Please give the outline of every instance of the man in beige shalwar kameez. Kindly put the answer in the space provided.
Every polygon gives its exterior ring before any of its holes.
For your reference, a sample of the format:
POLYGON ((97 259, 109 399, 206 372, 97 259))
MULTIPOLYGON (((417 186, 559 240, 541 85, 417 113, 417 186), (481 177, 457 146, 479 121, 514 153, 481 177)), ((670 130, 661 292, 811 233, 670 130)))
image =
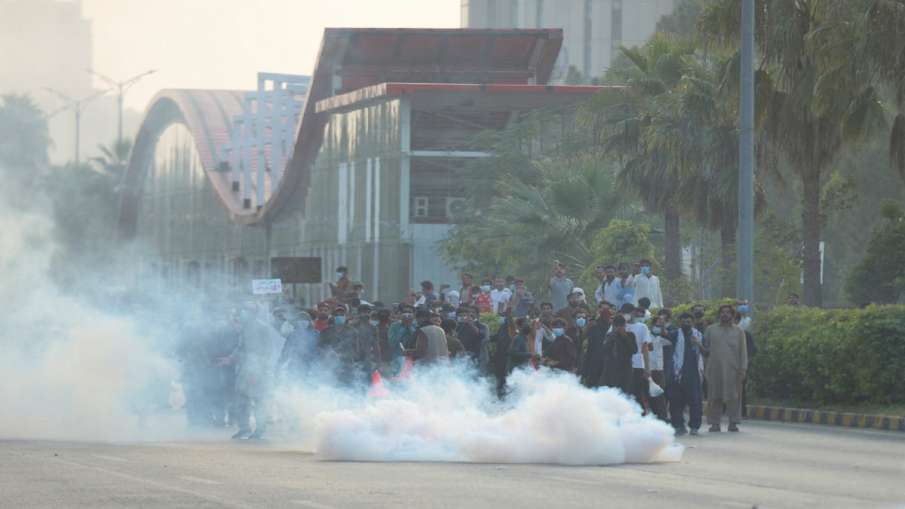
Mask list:
POLYGON ((745 379, 748 362, 747 347, 744 331, 734 323, 734 308, 729 305, 722 305, 719 311, 719 322, 707 328, 704 335, 704 343, 709 352, 705 365, 705 377, 707 381, 708 400, 707 417, 711 432, 719 432, 722 413, 725 405, 729 420, 729 431, 736 432, 741 419, 740 398, 742 383, 745 379))

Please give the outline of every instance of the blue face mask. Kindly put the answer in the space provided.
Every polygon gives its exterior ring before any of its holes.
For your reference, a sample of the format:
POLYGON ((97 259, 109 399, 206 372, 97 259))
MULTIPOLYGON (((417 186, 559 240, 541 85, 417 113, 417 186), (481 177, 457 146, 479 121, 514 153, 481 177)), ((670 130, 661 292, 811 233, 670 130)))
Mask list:
POLYGON ((643 275, 649 275, 651 272, 651 267, 647 266, 644 266, 640 267, 640 270, 643 275))
POLYGON ((656 326, 651 328, 651 332, 655 335, 659 335, 660 334, 662 330, 660 327, 656 326))
POLYGON ((585 327, 585 326, 587 322, 585 318, 578 318, 577 320, 576 318, 576 323, 577 327, 581 328, 585 327))
POLYGON ((737 311, 742 314, 747 314, 751 311, 748 305, 741 305, 737 307, 737 311))
POLYGON ((339 315, 334 317, 334 324, 338 326, 343 326, 346 322, 346 317, 343 315, 339 315))
POLYGON ((563 328, 553 328, 552 331, 555 337, 559 337, 564 335, 564 331, 565 332, 563 328))

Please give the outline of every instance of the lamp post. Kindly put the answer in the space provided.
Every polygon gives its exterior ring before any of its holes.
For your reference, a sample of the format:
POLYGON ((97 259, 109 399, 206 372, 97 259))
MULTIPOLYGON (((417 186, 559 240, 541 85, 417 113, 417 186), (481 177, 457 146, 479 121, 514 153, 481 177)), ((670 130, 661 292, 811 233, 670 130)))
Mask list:
POLYGON ((144 72, 122 81, 117 81, 92 69, 86 69, 86 71, 99 78, 118 90, 117 91, 118 121, 117 136, 117 142, 121 144, 123 137, 123 101, 125 92, 132 86, 145 77, 158 71, 153 69, 144 72))
POLYGON ((742 0, 741 5, 742 11, 741 70, 740 129, 739 180, 738 213, 739 219, 737 296, 753 303, 754 295, 753 270, 754 248, 754 117, 755 103, 754 88, 755 0, 742 0))
POLYGON ((47 115, 46 118, 50 118, 63 111, 70 109, 74 110, 75 122, 74 160, 77 166, 80 162, 80 130, 81 114, 86 104, 108 93, 110 89, 97 92, 94 94, 78 99, 74 99, 64 93, 52 88, 46 87, 43 89, 62 99, 66 104, 62 107, 47 115))

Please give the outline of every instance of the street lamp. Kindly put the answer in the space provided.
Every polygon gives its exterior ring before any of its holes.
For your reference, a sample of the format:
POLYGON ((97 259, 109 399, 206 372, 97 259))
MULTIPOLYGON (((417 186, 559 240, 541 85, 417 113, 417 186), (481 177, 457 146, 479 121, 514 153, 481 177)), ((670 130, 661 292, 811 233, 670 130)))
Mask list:
POLYGON ((46 118, 50 118, 61 112, 69 109, 73 109, 75 116, 75 137, 74 160, 77 166, 80 161, 80 129, 81 113, 85 105, 106 94, 112 89, 103 90, 79 99, 74 99, 64 93, 52 88, 45 87, 44 90, 62 99, 66 104, 62 107, 47 115, 46 118))
POLYGON ((145 77, 158 71, 154 69, 149 70, 123 81, 117 81, 92 69, 86 69, 86 71, 99 78, 118 90, 117 95, 118 119, 117 142, 121 143, 123 136, 123 100, 125 92, 132 86, 145 77))
POLYGON ((754 298, 753 267, 754 257, 754 121, 755 99, 754 90, 755 0, 742 0, 741 61, 740 135, 738 207, 739 224, 737 296, 752 303, 754 298))

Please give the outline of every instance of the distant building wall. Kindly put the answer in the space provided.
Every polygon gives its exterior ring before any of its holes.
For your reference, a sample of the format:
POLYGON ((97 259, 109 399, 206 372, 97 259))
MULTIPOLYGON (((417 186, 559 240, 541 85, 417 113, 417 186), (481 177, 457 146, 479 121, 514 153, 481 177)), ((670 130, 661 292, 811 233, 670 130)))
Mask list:
POLYGON ((620 46, 632 47, 643 44, 655 31, 656 25, 662 16, 670 14, 675 6, 676 0, 461 0, 461 27, 466 28, 562 28, 564 32, 564 42, 557 65, 554 79, 558 81, 564 80, 570 67, 574 67, 588 79, 602 76, 609 67, 620 46))

